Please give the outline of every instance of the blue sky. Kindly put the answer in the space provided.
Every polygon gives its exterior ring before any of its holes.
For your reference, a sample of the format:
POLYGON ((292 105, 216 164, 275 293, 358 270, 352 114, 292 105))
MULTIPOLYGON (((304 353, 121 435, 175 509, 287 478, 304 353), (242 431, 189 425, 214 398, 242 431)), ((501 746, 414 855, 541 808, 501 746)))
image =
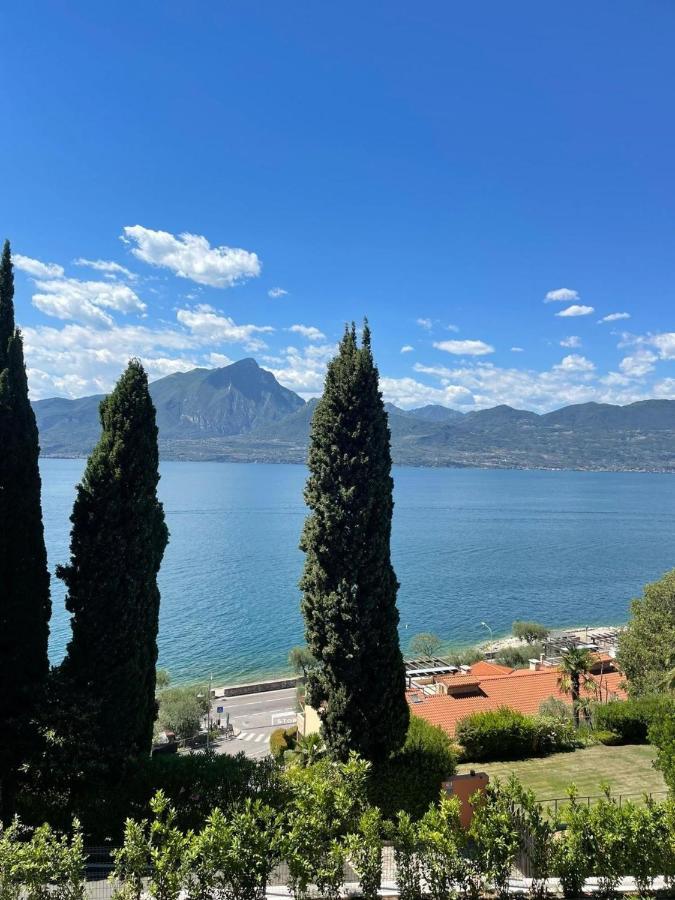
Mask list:
POLYGON ((24 2, 3 12, 0 222, 17 255, 17 316, 24 330, 32 396, 78 396, 108 389, 130 355, 141 355, 153 378, 196 365, 221 365, 250 354, 305 398, 320 392, 324 367, 346 320, 369 315, 386 398, 407 407, 435 401, 467 410, 502 403, 540 410, 588 400, 627 402, 651 396, 675 397, 675 115, 675 5, 669 1, 528 2, 327 3, 217 2, 24 2))

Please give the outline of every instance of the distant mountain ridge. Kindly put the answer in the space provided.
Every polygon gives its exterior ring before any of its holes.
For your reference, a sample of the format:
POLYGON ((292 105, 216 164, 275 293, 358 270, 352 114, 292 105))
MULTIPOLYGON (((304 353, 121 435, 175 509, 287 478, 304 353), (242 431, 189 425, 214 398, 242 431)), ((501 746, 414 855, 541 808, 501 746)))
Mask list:
MULTIPOLYGON (((675 400, 644 400, 624 406, 595 403, 575 404, 542 415, 504 405, 465 413, 438 405, 429 405, 408 411, 387 403, 395 463, 434 466, 467 466, 513 468, 569 468, 573 469, 675 471, 675 400)), ((166 459, 304 462, 315 399, 308 402, 278 382, 274 375, 249 358, 219 369, 200 369, 169 375, 149 385, 156 408, 161 454, 166 459)), ((100 435, 98 412, 101 395, 72 400, 55 398, 33 402, 44 456, 86 456, 100 435)))

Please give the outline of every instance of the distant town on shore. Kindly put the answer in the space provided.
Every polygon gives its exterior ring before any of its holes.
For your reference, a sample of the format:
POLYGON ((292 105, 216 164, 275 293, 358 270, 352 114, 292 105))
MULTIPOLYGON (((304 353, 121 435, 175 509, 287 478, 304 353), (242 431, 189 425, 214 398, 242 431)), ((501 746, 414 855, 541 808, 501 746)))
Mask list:
MULTIPOLYGON (((636 471, 669 472, 675 470, 671 449, 675 438, 675 400, 653 399, 620 406, 590 402, 568 406, 543 414, 503 405, 465 413, 437 404, 406 410, 387 404, 395 465, 454 467, 568 469, 598 471, 636 471)), ((150 392, 157 410, 160 456, 166 460, 305 463, 315 398, 307 401, 283 385, 251 357, 219 369, 200 368, 167 376, 150 384, 150 392)), ((85 457, 93 449, 99 434, 98 409, 101 395, 76 399, 54 398, 33 402, 43 457, 85 457)))

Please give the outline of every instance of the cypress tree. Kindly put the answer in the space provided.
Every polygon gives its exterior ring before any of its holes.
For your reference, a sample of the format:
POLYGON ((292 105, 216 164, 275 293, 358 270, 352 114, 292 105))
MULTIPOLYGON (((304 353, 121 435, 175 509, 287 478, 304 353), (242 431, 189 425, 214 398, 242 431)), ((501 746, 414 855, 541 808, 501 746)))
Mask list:
POLYGON ((372 356, 370 332, 366 321, 360 348, 354 326, 345 330, 337 356, 329 363, 323 395, 316 407, 312 421, 305 498, 311 513, 306 520, 300 546, 307 556, 300 586, 307 644, 318 664, 307 673, 307 699, 320 713, 323 737, 332 756, 344 760, 352 749, 373 762, 382 761, 404 744, 410 714, 405 698, 405 671, 398 638, 397 581, 390 558, 390 538, 393 507, 389 426, 379 387, 379 375, 372 356))
POLYGON ((4 814, 11 810, 17 767, 31 756, 37 738, 34 717, 48 674, 48 644, 50 607, 50 587, 40 501, 41 483, 38 465, 39 448, 36 421, 29 401, 21 333, 15 328, 13 269, 9 242, 5 241, 0 264, 0 805, 4 814))
POLYGON ((88 461, 83 479, 78 486, 72 517, 70 564, 56 570, 67 586, 66 606, 71 614, 72 637, 58 675, 73 713, 70 719, 74 754, 86 759, 99 752, 110 773, 119 773, 125 762, 150 753, 156 708, 155 697, 158 622, 160 598, 157 577, 168 537, 162 504, 157 500, 158 468, 157 426, 146 374, 139 360, 132 360, 111 394, 100 405, 102 434, 88 461))

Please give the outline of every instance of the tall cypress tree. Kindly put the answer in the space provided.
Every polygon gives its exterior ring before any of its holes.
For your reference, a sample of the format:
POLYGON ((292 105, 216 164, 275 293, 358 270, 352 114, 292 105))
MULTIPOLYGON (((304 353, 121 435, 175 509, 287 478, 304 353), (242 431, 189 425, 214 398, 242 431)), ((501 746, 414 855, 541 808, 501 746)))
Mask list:
POLYGON ((31 754, 37 736, 33 720, 48 674, 48 644, 50 607, 50 589, 40 501, 41 483, 38 465, 39 448, 36 422, 29 400, 21 334, 15 327, 13 269, 9 242, 5 241, 0 263, 0 805, 5 813, 11 809, 16 770, 31 754))
POLYGON ((311 512, 306 521, 300 545, 307 557, 301 583, 306 640, 318 663, 308 674, 307 697, 321 715, 322 731, 330 754, 344 760, 352 749, 374 762, 383 760, 404 743, 410 713, 405 699, 405 672, 398 639, 397 580, 390 560, 390 538, 393 507, 389 429, 371 349, 370 332, 366 321, 360 348, 354 326, 346 330, 336 357, 329 363, 323 395, 316 407, 312 422, 308 463, 310 472, 304 495, 311 512))
POLYGON ((146 374, 139 360, 132 360, 111 394, 100 405, 102 434, 88 461, 82 482, 78 487, 72 516, 71 563, 56 572, 67 586, 66 606, 72 615, 72 637, 58 675, 71 702, 74 738, 85 756, 98 752, 113 774, 127 760, 150 753, 155 712, 155 678, 160 597, 157 576, 168 538, 162 504, 157 500, 158 468, 157 426, 146 374))

